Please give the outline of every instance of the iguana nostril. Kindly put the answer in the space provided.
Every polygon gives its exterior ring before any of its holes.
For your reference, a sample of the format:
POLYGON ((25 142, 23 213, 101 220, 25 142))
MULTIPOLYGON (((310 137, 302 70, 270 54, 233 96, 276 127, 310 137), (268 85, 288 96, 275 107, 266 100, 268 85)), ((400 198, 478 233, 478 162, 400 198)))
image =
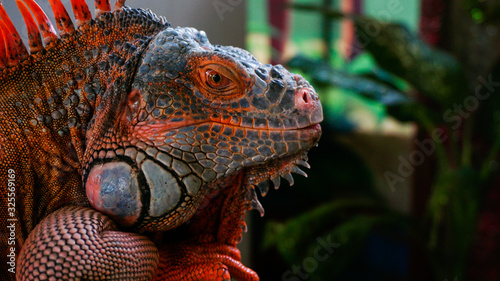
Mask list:
POLYGON ((306 88, 302 88, 295 94, 296 96, 296 106, 299 108, 305 107, 303 106, 309 107, 313 105, 313 95, 310 89, 306 88))
POLYGON ((302 94, 302 98, 305 104, 306 102, 306 104, 309 103, 310 98, 309 96, 309 92, 307 91, 303 91, 302 94))

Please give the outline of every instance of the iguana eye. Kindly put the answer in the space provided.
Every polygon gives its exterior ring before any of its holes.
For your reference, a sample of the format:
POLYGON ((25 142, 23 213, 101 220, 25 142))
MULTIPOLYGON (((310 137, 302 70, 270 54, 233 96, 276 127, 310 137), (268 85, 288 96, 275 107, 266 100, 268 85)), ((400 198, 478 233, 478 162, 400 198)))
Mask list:
POLYGON ((228 67, 221 64, 212 63, 199 67, 198 72, 198 77, 195 78, 198 82, 201 90, 208 94, 214 94, 218 96, 224 96, 226 97, 239 92, 237 89, 241 88, 241 78, 236 74, 228 67))
POLYGON ((212 69, 207 69, 206 74, 206 83, 207 83, 209 87, 216 89, 222 90, 228 87, 234 83, 228 78, 222 74, 212 69))

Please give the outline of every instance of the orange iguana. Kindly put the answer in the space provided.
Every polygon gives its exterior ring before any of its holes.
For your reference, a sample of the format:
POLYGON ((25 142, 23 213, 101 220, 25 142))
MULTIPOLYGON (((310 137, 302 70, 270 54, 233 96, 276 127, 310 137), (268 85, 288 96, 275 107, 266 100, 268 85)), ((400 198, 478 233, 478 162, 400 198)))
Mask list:
POLYGON ((262 65, 245 50, 210 44, 204 32, 189 28, 172 28, 165 19, 145 10, 126 7, 123 0, 118 0, 112 12, 109 0, 95 0, 96 15, 93 19, 84 0, 71 0, 77 26, 72 21, 60 0, 49 0, 56 19, 58 35, 45 14, 33 0, 15 0, 27 25, 29 37, 29 52, 24 46, 15 28, 0 3, 0 200, 2 280, 64 280, 231 280, 259 280, 257 274, 241 264, 237 244, 245 227, 244 216, 252 207, 262 210, 255 191, 257 186, 265 196, 271 181, 278 188, 281 176, 292 182, 290 172, 303 173, 296 165, 308 166, 305 153, 318 142, 321 133, 322 109, 317 95, 307 81, 280 66, 262 65))

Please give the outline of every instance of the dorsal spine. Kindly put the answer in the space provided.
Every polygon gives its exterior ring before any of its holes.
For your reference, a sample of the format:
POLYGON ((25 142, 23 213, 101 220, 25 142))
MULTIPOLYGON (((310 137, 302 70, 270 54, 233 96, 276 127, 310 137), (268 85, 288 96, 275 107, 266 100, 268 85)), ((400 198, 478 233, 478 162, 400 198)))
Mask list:
MULTIPOLYGON (((45 13, 34 0, 15 0, 25 21, 28 31, 29 46, 30 52, 27 51, 17 31, 5 10, 0 0, 0 70, 17 65, 28 58, 29 54, 33 54, 43 49, 42 38, 46 48, 52 42, 60 40, 52 24, 45 13)), ((53 12, 56 20, 56 25, 58 29, 60 36, 72 35, 76 31, 73 22, 72 22, 66 9, 60 0, 49 0, 53 12)), ((76 28, 89 24, 92 20, 92 16, 85 0, 71 0, 71 4, 76 21, 76 28)), ((111 10, 111 6, 109 0, 95 0, 96 19, 105 14, 111 14, 120 11, 124 8, 125 0, 117 0, 113 12, 111 10)), ((164 18, 158 17, 155 19, 164 24, 168 23, 164 18)))
MULTIPOLYGON (((9 112, 9 117, 34 141, 43 134, 52 134, 52 138, 61 138, 60 143, 71 141, 81 161, 85 150, 85 140, 87 128, 95 122, 97 112, 112 125, 115 111, 126 93, 135 71, 135 67, 152 37, 159 31, 167 27, 168 23, 164 19, 144 10, 119 6, 118 10, 111 12, 106 11, 109 1, 106 6, 100 2, 98 7, 100 11, 96 19, 88 19, 73 31, 66 29, 66 34, 56 39, 47 41, 45 46, 22 59, 19 55, 12 59, 6 57, 8 50, 3 53, 10 63, 0 70, 0 111, 9 112)), ((15 50, 13 41, 8 43, 4 40, 5 49, 10 48, 15 50)), ((3 26, 7 26, 4 15, 2 17, 3 26)), ((5 36, 6 28, 0 29, 5 36)), ((35 31, 29 35, 38 35, 35 31)), ((9 33, 11 39, 16 37, 9 33)), ((0 52, 0 62, 2 57, 0 52)))

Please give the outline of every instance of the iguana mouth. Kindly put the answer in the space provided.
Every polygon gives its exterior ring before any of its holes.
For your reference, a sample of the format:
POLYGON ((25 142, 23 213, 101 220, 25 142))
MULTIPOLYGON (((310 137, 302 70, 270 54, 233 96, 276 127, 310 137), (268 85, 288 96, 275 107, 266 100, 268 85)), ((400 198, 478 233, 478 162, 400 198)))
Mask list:
POLYGON ((271 160, 265 163, 250 167, 246 169, 246 185, 242 188, 249 188, 248 198, 251 202, 252 208, 258 210, 261 216, 264 216, 264 209, 259 201, 255 190, 258 189, 263 197, 267 195, 272 182, 276 190, 281 186, 281 178, 286 179, 291 187, 294 183, 292 173, 298 174, 307 177, 306 173, 297 166, 299 165, 309 169, 307 153, 312 146, 316 146, 321 135, 321 128, 319 124, 315 124, 299 130, 312 134, 311 135, 312 143, 311 147, 299 151, 293 154, 271 160))

